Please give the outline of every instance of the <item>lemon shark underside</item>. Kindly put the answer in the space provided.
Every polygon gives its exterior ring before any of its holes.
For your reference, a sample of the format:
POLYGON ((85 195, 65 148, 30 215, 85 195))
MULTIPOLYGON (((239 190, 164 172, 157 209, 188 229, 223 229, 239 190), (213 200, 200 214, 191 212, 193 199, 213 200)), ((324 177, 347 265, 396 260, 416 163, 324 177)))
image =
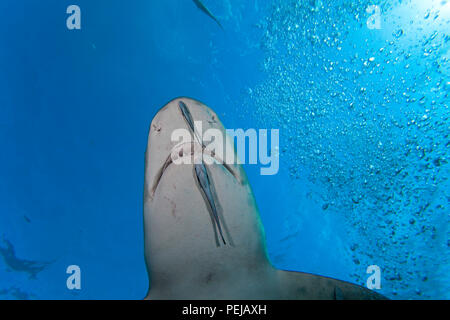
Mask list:
POLYGON ((224 165, 217 161, 207 165, 201 157, 218 158, 215 154, 207 151, 202 141, 197 140, 192 121, 201 121, 204 130, 211 128, 220 130, 225 137, 225 129, 218 117, 210 108, 196 100, 183 97, 172 100, 157 113, 150 126, 145 162, 144 219, 145 258, 149 277, 149 289, 146 299, 337 299, 385 299, 382 295, 360 286, 331 278, 300 272, 278 270, 271 265, 266 252, 264 231, 253 194, 244 171, 239 164, 224 165), (186 146, 172 141, 172 131, 183 128, 192 133, 193 141, 186 146), (192 164, 175 164, 173 156, 197 158, 192 164))

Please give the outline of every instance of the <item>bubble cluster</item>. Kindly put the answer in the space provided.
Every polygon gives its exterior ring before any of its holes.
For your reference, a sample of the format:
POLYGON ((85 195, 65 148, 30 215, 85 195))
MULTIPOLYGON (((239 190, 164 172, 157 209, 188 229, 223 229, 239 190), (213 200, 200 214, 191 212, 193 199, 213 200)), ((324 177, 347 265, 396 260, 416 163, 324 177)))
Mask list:
MULTIPOLYGON (((288 159, 290 176, 294 181, 303 174, 302 168, 308 168, 308 179, 325 191, 314 195, 324 212, 343 215, 347 224, 348 236, 348 251, 352 255, 355 266, 377 264, 383 269, 383 292, 390 297, 413 298, 448 297, 448 260, 450 249, 449 181, 448 149, 449 145, 449 38, 449 18, 441 17, 439 7, 422 12, 414 9, 414 1, 385 1, 379 4, 382 13, 382 30, 370 30, 365 23, 369 15, 366 10, 372 1, 310 1, 276 0, 270 15, 261 22, 261 45, 265 58, 261 67, 266 76, 263 82, 245 91, 248 108, 263 128, 280 128, 282 156, 288 159), (409 19, 407 12, 413 13, 409 19)), ((366 279, 356 272, 350 275, 355 282, 364 284, 366 279)))

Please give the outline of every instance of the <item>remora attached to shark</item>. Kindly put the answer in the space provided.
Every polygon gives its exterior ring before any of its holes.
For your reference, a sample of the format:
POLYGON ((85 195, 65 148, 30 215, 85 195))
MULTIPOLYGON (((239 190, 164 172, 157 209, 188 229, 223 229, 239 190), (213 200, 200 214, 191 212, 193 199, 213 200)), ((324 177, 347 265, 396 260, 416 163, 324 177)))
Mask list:
POLYGON ((220 130, 225 137, 225 129, 214 112, 202 103, 189 98, 178 98, 170 102, 160 110, 154 118, 150 128, 145 163, 144 211, 145 255, 150 284, 147 299, 384 299, 382 295, 362 287, 342 281, 306 273, 277 270, 270 263, 266 253, 264 232, 253 194, 244 171, 239 164, 224 165, 217 162, 209 165, 202 161, 191 164, 175 164, 172 157, 216 157, 206 151, 202 141, 197 141, 194 134, 194 142, 188 146, 179 145, 171 139, 172 132, 183 127, 193 134, 192 121, 201 121, 205 129, 212 128, 220 130))

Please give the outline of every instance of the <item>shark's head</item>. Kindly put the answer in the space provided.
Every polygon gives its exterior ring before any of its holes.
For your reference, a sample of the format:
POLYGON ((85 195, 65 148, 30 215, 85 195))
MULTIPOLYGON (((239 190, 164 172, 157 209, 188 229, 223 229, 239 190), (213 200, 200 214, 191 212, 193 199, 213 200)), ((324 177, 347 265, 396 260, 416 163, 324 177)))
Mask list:
MULTIPOLYGON (((165 287, 170 282, 184 282, 199 278, 212 278, 220 274, 247 272, 267 263, 264 242, 264 234, 253 194, 241 166, 237 164, 223 164, 217 154, 200 143, 195 138, 190 123, 194 122, 204 132, 210 129, 216 129, 226 137, 225 129, 216 114, 209 108, 200 102, 189 98, 178 98, 170 102, 159 111, 151 123, 146 154, 144 209, 145 243, 146 260, 152 288, 165 287), (191 141, 182 141, 186 136, 190 136, 191 141)), ((224 148, 233 141, 226 140, 223 144, 224 148)), ((234 145, 228 148, 234 153, 234 145)))

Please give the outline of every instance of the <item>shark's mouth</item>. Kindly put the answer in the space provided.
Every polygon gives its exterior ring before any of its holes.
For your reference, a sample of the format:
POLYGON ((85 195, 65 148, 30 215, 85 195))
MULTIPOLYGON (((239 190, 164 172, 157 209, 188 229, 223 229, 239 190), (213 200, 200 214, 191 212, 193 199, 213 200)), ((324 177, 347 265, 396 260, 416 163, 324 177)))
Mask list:
POLYGON ((213 151, 207 150, 202 140, 198 135, 194 128, 194 120, 188 107, 183 101, 179 101, 179 109, 190 131, 194 137, 194 141, 189 143, 182 143, 174 146, 163 165, 158 172, 154 180, 151 190, 152 199, 165 171, 169 166, 178 160, 185 157, 190 157, 194 166, 193 174, 200 192, 201 192, 207 208, 211 215, 214 222, 214 227, 218 229, 223 244, 227 245, 222 228, 221 221, 218 214, 217 198, 214 193, 214 184, 210 177, 207 166, 203 160, 203 156, 208 156, 214 159, 216 163, 223 165, 226 170, 241 184, 241 180, 238 171, 218 157, 213 151))

